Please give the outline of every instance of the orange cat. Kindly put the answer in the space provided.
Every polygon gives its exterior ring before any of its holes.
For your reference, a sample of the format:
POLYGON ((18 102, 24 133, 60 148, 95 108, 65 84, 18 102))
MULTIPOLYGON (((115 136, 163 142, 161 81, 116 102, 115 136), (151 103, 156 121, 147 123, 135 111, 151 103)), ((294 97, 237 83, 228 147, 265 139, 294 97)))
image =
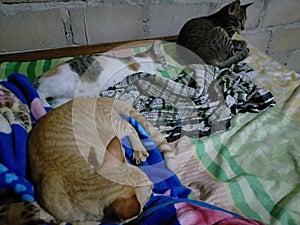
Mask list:
POLYGON ((29 157, 32 177, 37 193, 39 203, 57 219, 69 222, 82 221, 99 221, 120 222, 131 220, 140 214, 144 205, 148 200, 152 192, 153 185, 146 175, 137 167, 127 164, 120 139, 127 135, 134 149, 133 158, 137 164, 147 159, 148 153, 142 144, 134 128, 126 121, 121 118, 120 114, 132 117, 140 123, 151 136, 154 142, 164 154, 165 158, 169 159, 169 166, 175 157, 164 137, 140 114, 128 105, 120 101, 109 98, 78 98, 48 112, 37 124, 32 130, 29 139, 29 157))

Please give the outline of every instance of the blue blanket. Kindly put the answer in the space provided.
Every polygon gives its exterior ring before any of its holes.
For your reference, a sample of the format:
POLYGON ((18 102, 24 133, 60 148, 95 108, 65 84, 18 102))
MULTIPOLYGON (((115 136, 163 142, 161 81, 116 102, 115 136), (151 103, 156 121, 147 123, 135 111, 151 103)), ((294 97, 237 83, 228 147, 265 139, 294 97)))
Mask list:
MULTIPOLYGON (((244 218, 234 213, 203 202, 187 199, 191 191, 187 188, 183 186, 177 176, 164 165, 163 157, 147 133, 137 121, 129 117, 122 118, 129 121, 136 130, 140 136, 141 141, 149 152, 149 156, 140 168, 144 171, 154 184, 153 194, 145 206, 142 214, 136 219, 128 224, 149 225, 164 225, 168 224, 172 225, 187 224, 218 224, 222 225, 233 224, 263 224, 260 222, 244 218)), ((23 118, 17 115, 18 112, 12 112, 16 109, 10 104, 5 104, 13 100, 15 104, 19 104, 27 106, 28 116, 33 124, 49 110, 43 108, 36 91, 24 75, 20 74, 11 74, 7 80, 0 83, 1 90, 0 95, 0 102, 1 116, 0 121, 1 125, 0 134, 0 189, 2 193, 14 191, 16 197, 21 201, 34 201, 34 194, 33 185, 26 178, 26 153, 28 132, 30 131, 31 123, 26 125, 23 118), (12 121, 7 112, 11 112, 14 117, 14 121, 12 121), (9 96, 9 91, 14 94, 9 96)), ((128 139, 125 137, 122 141, 126 156, 128 161, 134 164, 131 160, 133 152, 128 139)))
POLYGON ((26 178, 26 173, 27 167, 26 163, 27 145, 28 132, 30 132, 31 124, 35 122, 37 116, 35 106, 38 99, 39 99, 36 91, 28 80, 24 75, 15 73, 9 76, 6 81, 0 81, 0 108, 1 112, 0 131, 0 188, 2 196, 4 196, 8 193, 14 192, 15 193, 13 201, 19 200, 28 201, 34 201, 34 195, 33 186, 26 178), (29 110, 31 106, 33 110, 29 110), (25 116, 28 115, 28 120, 25 116))

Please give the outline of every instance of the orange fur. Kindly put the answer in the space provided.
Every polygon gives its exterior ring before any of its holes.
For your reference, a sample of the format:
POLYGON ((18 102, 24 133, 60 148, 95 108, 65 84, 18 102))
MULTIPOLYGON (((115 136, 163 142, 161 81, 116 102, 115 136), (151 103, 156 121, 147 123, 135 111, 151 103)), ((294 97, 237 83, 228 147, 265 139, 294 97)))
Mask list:
POLYGON ((37 124, 32 130, 28 142, 31 173, 36 189, 39 203, 57 219, 69 222, 80 221, 97 221, 115 219, 121 221, 130 220, 139 214, 151 195, 153 185, 146 175, 137 167, 131 165, 126 162, 120 139, 127 135, 134 149, 134 160, 139 163, 147 159, 148 154, 141 142, 134 128, 126 121, 121 118, 119 113, 135 118, 145 129, 162 152, 166 153, 167 157, 171 155, 171 149, 162 135, 140 114, 128 105, 120 101, 108 98, 78 98, 48 112, 37 124))

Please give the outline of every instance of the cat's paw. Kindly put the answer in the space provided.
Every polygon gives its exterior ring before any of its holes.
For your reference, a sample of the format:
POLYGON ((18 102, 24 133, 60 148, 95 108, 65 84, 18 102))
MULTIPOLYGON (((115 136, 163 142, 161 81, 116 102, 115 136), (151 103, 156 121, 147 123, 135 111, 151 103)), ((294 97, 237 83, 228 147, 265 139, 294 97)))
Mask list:
POLYGON ((133 161, 138 165, 142 163, 143 162, 145 162, 149 155, 150 154, 146 151, 141 151, 135 150, 133 153, 133 161))
POLYGON ((250 51, 249 48, 246 48, 241 51, 242 53, 241 52, 242 56, 242 57, 246 58, 248 55, 250 51))
POLYGON ((177 167, 176 166, 176 162, 175 158, 171 158, 167 160, 166 159, 166 164, 167 168, 174 172, 175 171, 177 167))
POLYGON ((239 59, 239 61, 241 61, 245 59, 248 55, 250 50, 248 48, 244 48, 246 49, 243 49, 236 53, 236 54, 239 59))
POLYGON ((247 46, 247 42, 243 40, 232 40, 233 47, 235 51, 240 51, 246 48, 247 46))

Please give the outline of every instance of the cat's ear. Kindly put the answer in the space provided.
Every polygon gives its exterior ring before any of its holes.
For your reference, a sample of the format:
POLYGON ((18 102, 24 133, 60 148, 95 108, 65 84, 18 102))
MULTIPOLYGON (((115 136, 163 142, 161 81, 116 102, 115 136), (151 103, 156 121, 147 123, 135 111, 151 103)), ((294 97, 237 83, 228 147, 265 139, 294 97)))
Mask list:
POLYGON ((107 151, 109 152, 111 157, 112 157, 118 161, 123 162, 125 162, 125 159, 121 142, 119 138, 115 136, 110 142, 107 147, 107 151))
POLYGON ((250 4, 241 5, 241 7, 245 12, 247 8, 253 4, 254 3, 248 3, 250 4))
POLYGON ((118 221, 116 222, 127 220, 139 215, 139 214, 141 210, 141 206, 136 195, 135 194, 129 198, 125 198, 117 199, 107 207, 104 210, 104 216, 105 220, 111 221, 113 222, 118 221))
POLYGON ((239 13, 241 5, 240 7, 240 2, 241 1, 237 0, 233 2, 229 5, 228 12, 229 15, 235 15, 239 13))

